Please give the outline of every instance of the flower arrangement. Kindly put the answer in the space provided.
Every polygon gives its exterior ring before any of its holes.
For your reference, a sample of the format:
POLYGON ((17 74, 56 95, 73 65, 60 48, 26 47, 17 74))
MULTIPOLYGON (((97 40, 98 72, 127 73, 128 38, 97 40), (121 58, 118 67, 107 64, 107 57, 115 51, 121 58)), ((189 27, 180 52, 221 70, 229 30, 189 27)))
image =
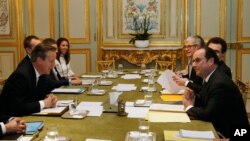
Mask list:
POLYGON ((130 33, 131 36, 134 36, 130 39, 129 43, 130 43, 134 44, 136 40, 149 40, 149 39, 152 34, 149 33, 149 31, 153 29, 157 29, 158 23, 158 11, 157 4, 158 4, 157 0, 150 0, 146 3, 140 3, 134 0, 127 0, 127 4, 125 10, 125 26, 127 30, 133 31, 136 33, 130 33))

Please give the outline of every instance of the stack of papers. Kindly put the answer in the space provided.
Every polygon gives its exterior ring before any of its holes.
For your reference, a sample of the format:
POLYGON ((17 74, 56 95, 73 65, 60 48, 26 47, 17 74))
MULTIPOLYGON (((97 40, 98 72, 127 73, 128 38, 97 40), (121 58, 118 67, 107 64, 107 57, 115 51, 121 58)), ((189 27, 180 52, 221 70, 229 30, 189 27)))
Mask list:
POLYGON ((125 74, 125 75, 121 77, 124 79, 140 79, 142 77, 138 74, 125 74))
POLYGON ((152 104, 149 109, 149 110, 160 111, 166 111, 181 112, 185 112, 184 109, 184 105, 180 105, 168 104, 152 104))
POLYGON ((129 91, 136 90, 136 88, 135 84, 118 84, 117 86, 113 86, 112 89, 118 91, 129 91))
POLYGON ((128 116, 126 117, 131 118, 146 118, 147 114, 149 110, 149 107, 126 107, 125 110, 128 114, 128 116))
POLYGON ((102 76, 100 75, 83 75, 80 77, 85 78, 100 78, 102 76))
POLYGON ((50 92, 55 93, 72 93, 79 94, 84 92, 86 90, 83 88, 57 88, 52 91, 50 92))
POLYGON ((196 131, 188 130, 180 129, 180 137, 186 138, 190 138, 203 139, 211 140, 215 138, 215 137, 212 131, 196 131))
POLYGON ((80 103, 77 107, 76 109, 79 111, 87 111, 85 110, 89 111, 88 115, 86 116, 101 116, 102 112, 103 114, 103 109, 102 102, 80 102, 80 103))

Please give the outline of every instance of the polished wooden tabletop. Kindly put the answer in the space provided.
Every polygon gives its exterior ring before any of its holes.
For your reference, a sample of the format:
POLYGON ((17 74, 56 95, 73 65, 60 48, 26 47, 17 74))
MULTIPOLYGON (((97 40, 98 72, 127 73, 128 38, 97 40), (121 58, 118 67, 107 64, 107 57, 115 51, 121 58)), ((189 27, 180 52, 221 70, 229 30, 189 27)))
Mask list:
MULTIPOLYGON (((22 118, 28 121, 35 121, 39 120, 44 121, 45 125, 43 129, 35 140, 41 140, 46 134, 46 127, 52 125, 57 126, 59 132, 59 136, 65 136, 69 137, 73 141, 83 141, 89 138, 99 139, 103 139, 115 141, 121 141, 125 140, 127 132, 132 131, 138 131, 138 119, 134 118, 128 118, 125 116, 119 116, 115 113, 104 113, 99 117, 87 117, 83 119, 64 119, 60 117, 38 116, 27 116, 22 118)), ((145 78, 142 74, 142 79, 138 79, 126 80, 119 77, 115 79, 107 79, 113 81, 113 86, 98 86, 98 88, 107 90, 107 94, 100 96, 91 96, 86 94, 86 90, 84 93, 77 95, 78 101, 90 101, 105 102, 109 100, 108 91, 114 91, 110 89, 119 83, 126 84, 134 83, 137 87, 136 91, 127 92, 123 92, 120 98, 126 101, 134 101, 137 99, 144 99, 144 93, 139 91, 142 86, 146 86, 148 84, 141 82, 145 78)), ((150 123, 150 132, 156 132, 156 141, 163 141, 164 137, 163 130, 177 130, 181 129, 200 130, 212 130, 217 138, 218 137, 211 123, 192 119, 190 123, 150 123)), ((167 103, 162 101, 160 97, 160 93, 161 87, 158 85, 156 85, 158 91, 153 94, 153 99, 154 103, 167 103)), ((62 99, 67 99, 74 94, 56 94, 59 100, 62 99)), ((84 87, 89 88, 89 86, 69 86, 72 87, 84 87)), ((85 78, 82 80, 89 79, 90 78, 85 78)))

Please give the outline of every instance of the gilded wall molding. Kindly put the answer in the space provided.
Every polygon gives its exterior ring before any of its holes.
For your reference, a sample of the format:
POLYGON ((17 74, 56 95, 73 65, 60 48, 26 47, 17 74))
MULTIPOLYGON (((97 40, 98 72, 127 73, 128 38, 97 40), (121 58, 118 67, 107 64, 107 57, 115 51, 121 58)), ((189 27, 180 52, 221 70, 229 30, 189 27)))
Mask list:
POLYGON ((114 11, 115 7, 114 4, 115 4, 114 0, 106 0, 105 3, 106 1, 105 6, 106 6, 105 9, 106 12, 105 13, 106 16, 104 17, 107 17, 107 20, 110 15, 110 14, 107 13, 111 12, 111 15, 112 21, 106 20, 106 31, 107 29, 106 34, 106 38, 114 38, 115 28, 115 23, 114 25, 115 21, 115 15, 114 11), (110 21, 111 22, 112 22, 113 27, 112 28, 113 33, 112 34, 111 36, 109 35, 108 34, 109 25, 108 27, 110 21), (112 2, 112 4, 107 3, 109 2, 112 2), (109 7, 113 8, 110 10, 109 7))
POLYGON ((88 48, 84 49, 71 49, 70 52, 72 54, 82 54, 86 55, 86 72, 91 72, 91 63, 90 65, 91 61, 91 50, 88 48))
POLYGON ((243 64, 242 60, 242 56, 245 54, 250 54, 250 48, 241 48, 243 49, 239 49, 237 50, 236 59, 236 67, 237 65, 236 70, 236 78, 240 78, 238 79, 242 80, 242 62, 243 64))
POLYGON ((85 8, 85 9, 84 13, 78 13, 80 14, 84 14, 85 19, 86 17, 85 23, 85 27, 83 27, 85 32, 85 37, 79 38, 75 38, 71 37, 69 33, 70 29, 69 24, 70 20, 68 19, 70 18, 69 15, 69 0, 63 0, 63 23, 64 37, 66 37, 71 43, 75 44, 79 43, 88 44, 90 43, 90 1, 88 0, 84 0, 85 8))
POLYGON ((249 20, 249 17, 243 17, 243 13, 244 9, 243 7, 244 3, 244 0, 237 0, 237 31, 238 29, 237 36, 237 42, 250 42, 250 36, 248 37, 244 37, 243 34, 243 29, 244 31, 243 26, 243 21, 244 23, 243 19, 248 18, 249 20))
MULTIPOLYGON (((16 55, 15 51, 1 51, 0 54, 5 54, 3 53, 10 54, 13 56, 13 67, 12 65, 13 69, 17 68, 15 67, 16 65, 16 55)), ((10 62, 5 62, 8 63, 12 63, 10 62)), ((13 70, 13 71, 14 71, 15 70, 13 70)))
POLYGON ((243 48, 243 45, 240 43, 227 43, 228 50, 229 49, 239 49, 243 48))
MULTIPOLYGON (((29 34, 32 35, 37 35, 37 33, 35 33, 35 12, 34 8, 35 8, 34 0, 28 0, 28 7, 29 11, 28 13, 29 19, 29 34)), ((49 33, 51 38, 55 38, 55 23, 54 19, 55 21, 54 6, 54 2, 53 0, 49 0, 49 28, 50 26, 49 33)))

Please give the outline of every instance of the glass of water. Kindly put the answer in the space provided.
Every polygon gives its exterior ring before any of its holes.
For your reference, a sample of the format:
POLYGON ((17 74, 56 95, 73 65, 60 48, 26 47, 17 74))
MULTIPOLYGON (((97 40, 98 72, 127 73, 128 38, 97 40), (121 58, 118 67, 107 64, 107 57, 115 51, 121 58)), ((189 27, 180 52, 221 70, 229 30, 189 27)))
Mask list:
POLYGON ((145 141, 148 139, 149 134, 149 130, 150 126, 149 125, 149 121, 148 121, 144 119, 139 119, 139 128, 140 140, 144 141, 145 138, 145 141))
POLYGON ((118 72, 123 72, 123 64, 118 64, 118 72))
POLYGON ((76 111, 77 103, 77 98, 78 97, 74 96, 70 98, 70 100, 74 100, 70 103, 69 104, 69 114, 72 116, 76 114, 77 114, 77 109, 76 111))
POLYGON ((47 127, 47 131, 45 139, 47 141, 58 141, 59 139, 59 134, 56 126, 52 125, 54 126, 49 126, 47 127))

